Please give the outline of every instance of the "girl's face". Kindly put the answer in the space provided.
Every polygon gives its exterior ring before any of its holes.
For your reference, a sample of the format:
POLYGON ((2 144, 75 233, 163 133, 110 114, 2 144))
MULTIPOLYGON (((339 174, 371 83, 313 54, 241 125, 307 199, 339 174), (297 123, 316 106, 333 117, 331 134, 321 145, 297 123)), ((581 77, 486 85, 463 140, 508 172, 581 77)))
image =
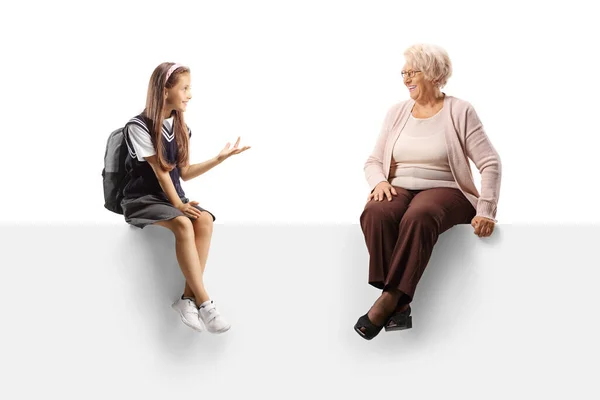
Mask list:
POLYGON ((165 97, 166 95, 165 107, 170 110, 174 110, 182 112, 186 111, 188 101, 192 98, 191 89, 191 78, 189 73, 183 73, 178 76, 178 81, 173 87, 169 89, 165 89, 165 97))

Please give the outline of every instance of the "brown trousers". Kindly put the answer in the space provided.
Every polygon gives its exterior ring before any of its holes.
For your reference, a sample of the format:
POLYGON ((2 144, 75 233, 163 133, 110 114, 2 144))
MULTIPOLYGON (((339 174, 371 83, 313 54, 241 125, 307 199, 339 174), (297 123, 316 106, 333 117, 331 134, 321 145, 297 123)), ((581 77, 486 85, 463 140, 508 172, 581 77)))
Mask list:
POLYGON ((392 197, 392 201, 385 199, 381 201, 370 200, 359 218, 370 257, 369 268, 369 284, 380 289, 396 288, 403 293, 401 303, 411 303, 416 287, 427 265, 439 235, 455 225, 470 223, 475 214, 475 209, 459 189, 437 188, 419 191, 395 187, 398 195, 392 197))

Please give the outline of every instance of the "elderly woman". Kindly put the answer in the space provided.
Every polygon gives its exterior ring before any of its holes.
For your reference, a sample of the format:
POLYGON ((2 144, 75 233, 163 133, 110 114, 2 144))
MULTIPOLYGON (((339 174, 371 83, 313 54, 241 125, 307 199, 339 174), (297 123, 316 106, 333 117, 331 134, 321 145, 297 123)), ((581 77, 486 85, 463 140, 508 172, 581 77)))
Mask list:
POLYGON ((360 220, 370 258, 368 283, 383 292, 366 314, 360 317, 354 328, 359 335, 369 340, 375 337, 385 325, 386 331, 412 328, 412 321, 410 304, 439 235, 455 225, 471 223, 477 236, 482 237, 490 236, 494 229, 501 178, 501 164, 499 156, 490 141, 472 105, 465 101, 445 94, 441 89, 451 75, 452 67, 446 51, 437 46, 420 44, 408 48, 404 54, 406 62, 401 73, 411 98, 393 106, 388 112, 373 151, 366 162, 364 169, 371 191, 360 220), (481 194, 479 194, 472 177, 469 160, 473 161, 481 175, 481 194))

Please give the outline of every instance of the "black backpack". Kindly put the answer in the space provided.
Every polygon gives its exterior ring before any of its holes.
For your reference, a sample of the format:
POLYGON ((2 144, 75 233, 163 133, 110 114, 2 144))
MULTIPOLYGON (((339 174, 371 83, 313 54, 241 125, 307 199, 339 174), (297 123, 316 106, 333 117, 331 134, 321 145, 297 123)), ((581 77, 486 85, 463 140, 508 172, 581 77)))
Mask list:
POLYGON ((102 171, 104 195, 104 207, 112 212, 123 215, 123 211, 121 206, 121 202, 124 196, 123 190, 129 180, 130 176, 127 172, 126 167, 126 159, 129 153, 125 137, 126 126, 113 131, 110 135, 107 142, 104 160, 104 167, 102 171))

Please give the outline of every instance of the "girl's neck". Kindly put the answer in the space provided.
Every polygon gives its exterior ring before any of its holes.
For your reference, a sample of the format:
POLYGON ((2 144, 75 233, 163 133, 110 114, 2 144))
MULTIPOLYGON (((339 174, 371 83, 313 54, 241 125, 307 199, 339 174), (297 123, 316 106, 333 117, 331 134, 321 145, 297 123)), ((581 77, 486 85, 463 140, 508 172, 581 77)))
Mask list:
POLYGON ((164 110, 163 113, 163 120, 171 118, 173 110, 164 110))

